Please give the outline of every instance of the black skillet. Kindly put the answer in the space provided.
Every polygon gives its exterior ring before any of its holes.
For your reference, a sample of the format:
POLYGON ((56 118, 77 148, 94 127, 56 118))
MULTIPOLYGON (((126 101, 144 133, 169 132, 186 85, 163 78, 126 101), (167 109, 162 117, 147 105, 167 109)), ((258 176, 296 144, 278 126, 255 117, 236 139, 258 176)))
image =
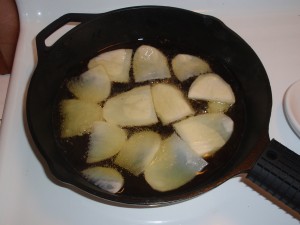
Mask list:
MULTIPOLYGON (((261 62, 249 45, 219 20, 212 17, 177 8, 154 6, 144 6, 121 9, 101 14, 66 14, 49 25, 38 34, 36 39, 38 58, 38 63, 29 85, 26 107, 27 119, 30 133, 37 148, 46 161, 51 171, 56 178, 64 183, 70 184, 86 192, 102 199, 125 205, 140 206, 159 206, 171 204, 190 199, 219 185, 234 176, 244 173, 248 173, 248 178, 256 183, 293 209, 300 213, 300 157, 274 140, 270 141, 268 133, 268 128, 272 103, 272 96, 268 77, 261 62), (216 156, 217 161, 211 160, 215 167, 202 175, 198 176, 188 184, 176 190, 162 193, 153 191, 146 185, 142 184, 122 193, 111 194, 98 188, 84 179, 80 174, 73 161, 64 154, 65 149, 57 139, 55 135, 55 124, 53 116, 57 102, 58 94, 65 79, 78 75, 85 70, 88 60, 100 52, 116 48, 131 46, 135 47, 142 44, 149 44, 159 48, 171 55, 177 53, 188 53, 202 56, 210 62, 214 70, 220 74, 232 85, 237 98, 237 107, 231 112, 235 122, 235 131, 231 138, 220 154, 216 156), (80 24, 66 34, 50 47, 45 45, 45 40, 59 28, 70 22, 79 22, 80 24)), ((143 182, 141 178, 135 182, 143 182)))

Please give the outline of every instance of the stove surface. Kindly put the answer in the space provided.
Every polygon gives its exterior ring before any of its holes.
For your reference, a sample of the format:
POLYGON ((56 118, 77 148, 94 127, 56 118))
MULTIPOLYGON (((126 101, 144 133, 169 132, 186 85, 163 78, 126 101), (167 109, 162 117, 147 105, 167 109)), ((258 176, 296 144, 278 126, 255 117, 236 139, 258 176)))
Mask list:
MULTIPOLYGON (((37 33, 54 20, 64 14, 72 12, 91 13, 99 13, 130 6, 145 5, 165 5, 188 9, 217 17, 244 39, 254 50, 264 65, 269 77, 273 94, 273 106, 269 132, 270 136, 300 154, 300 140, 290 128, 284 116, 282 102, 285 91, 289 86, 300 78, 300 1, 296 0, 255 1, 243 1, 233 0, 223 1, 169 0, 165 1, 151 0, 112 1, 92 0, 81 1, 55 0, 50 1, 26 0, 17 0, 21 23, 21 30, 1 126, 0 137, 0 224, 18 225, 23 224, 37 225, 68 224, 72 225, 87 224, 135 225, 150 224, 227 225, 245 225, 262 224, 266 225, 283 224, 299 224, 300 216, 245 180, 243 175, 231 179, 220 186, 194 199, 175 205, 156 208, 136 208, 122 207, 97 201, 91 197, 83 196, 80 191, 73 187, 67 188, 57 185, 55 179, 44 166, 45 162, 27 138, 28 128, 26 127, 24 107, 27 85, 37 63, 37 58, 34 39, 37 33)), ((49 38, 49 45, 59 36, 73 27, 68 25, 49 38)))

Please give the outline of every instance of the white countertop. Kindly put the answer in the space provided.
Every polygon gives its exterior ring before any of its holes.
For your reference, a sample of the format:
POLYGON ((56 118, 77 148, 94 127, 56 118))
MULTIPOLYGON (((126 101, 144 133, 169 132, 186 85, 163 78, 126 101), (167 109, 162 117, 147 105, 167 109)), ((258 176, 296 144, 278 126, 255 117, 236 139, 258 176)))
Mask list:
POLYGON ((269 132, 271 138, 276 139, 299 154, 300 150, 300 140, 290 128, 284 116, 282 106, 282 100, 287 87, 300 78, 300 0, 255 0, 251 1, 239 0, 218 1, 174 0, 161 1, 157 0, 106 1, 100 0, 73 1, 63 0, 17 0, 21 22, 21 31, 7 97, 3 119, 0 129, 0 224, 11 225, 27 224, 32 225, 58 225, 109 224, 113 225, 122 224, 129 225, 164 224, 173 225, 177 224, 200 225, 250 225, 257 224, 272 225, 283 224, 292 225, 299 224, 300 217, 287 208, 282 208, 275 204, 257 188, 253 189, 244 182, 243 176, 233 178, 219 187, 187 202, 165 207, 145 209, 128 208, 105 204, 85 197, 78 192, 58 185, 49 173, 44 161, 36 150, 30 144, 26 135, 26 127, 24 123, 24 100, 26 96, 26 88, 37 61, 34 38, 39 31, 61 15, 71 12, 80 12, 99 13, 119 8, 136 5, 168 5, 187 9, 214 16, 220 19, 228 26, 242 37, 255 51, 264 65, 269 77, 273 93, 273 106, 269 132))
POLYGON ((10 74, 5 74, 7 75, 0 75, 0 126, 1 124, 3 113, 5 102, 7 92, 10 76, 10 74))

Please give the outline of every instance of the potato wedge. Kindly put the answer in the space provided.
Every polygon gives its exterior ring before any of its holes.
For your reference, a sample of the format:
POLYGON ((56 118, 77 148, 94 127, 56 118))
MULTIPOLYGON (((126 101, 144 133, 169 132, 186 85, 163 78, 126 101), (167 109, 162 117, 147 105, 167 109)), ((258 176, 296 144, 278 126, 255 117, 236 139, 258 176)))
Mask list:
POLYGON ((166 125, 173 122, 194 114, 194 110, 189 103, 182 93, 176 86, 169 84, 162 83, 158 83, 153 85, 151 89, 155 110, 158 116, 164 125, 166 125))
POLYGON ((115 125, 107 123, 103 121, 99 121, 94 123, 92 132, 90 136, 90 141, 86 159, 87 163, 93 163, 101 161, 109 158, 113 156, 119 152, 127 139, 127 135, 126 131, 119 127, 115 125))
POLYGON ((233 132, 234 122, 228 116, 223 113, 209 113, 205 114, 202 114, 192 117, 186 119, 174 124, 174 128, 177 134, 196 152, 202 157, 210 155, 221 148, 228 140, 233 132))
POLYGON ((76 99, 65 100, 61 101, 60 106, 60 112, 62 116, 61 133, 61 138, 66 138, 78 135, 80 136, 91 131, 92 126, 95 121, 100 121, 103 119, 102 114, 102 108, 98 104, 94 103, 87 102, 76 99))
POLYGON ((161 79, 170 78, 171 76, 166 56, 161 52, 157 49, 153 47, 145 45, 141 45, 136 51, 133 58, 133 70, 134 78, 135 82, 140 82, 157 79, 161 79))
POLYGON ((163 141, 160 149, 155 158, 148 167, 146 167, 144 174, 146 180, 153 189, 163 192, 173 190, 185 184, 194 178, 197 174, 197 172, 201 171, 207 164, 207 162, 196 154, 185 142, 174 133, 171 136, 163 141))
POLYGON ((105 71, 101 66, 97 66, 97 67, 91 69, 81 74, 78 78, 79 79, 74 79, 70 80, 67 84, 68 89, 78 98, 85 101, 99 103, 103 101, 110 95, 111 87, 111 83, 105 71))
POLYGON ((188 98, 193 99, 203 100, 210 101, 221 102, 230 104, 234 104, 235 102, 235 96, 231 87, 231 86, 218 75, 213 73, 208 73, 210 74, 201 75, 193 82, 189 90, 188 94, 188 98))
POLYGON ((154 108, 150 87, 149 84, 145 86, 138 87, 126 92, 124 92, 109 99, 107 101, 104 105, 103 110, 103 116, 106 121, 110 123, 118 125, 122 127, 142 126, 151 125, 157 123, 158 121, 154 108))
POLYGON ((88 180, 94 184, 102 189, 111 193, 116 193, 122 188, 124 183, 124 179, 120 173, 116 170, 112 168, 100 167, 92 167, 82 171, 83 176, 88 180))
POLYGON ((178 80, 182 81, 181 82, 186 80, 191 77, 200 75, 201 74, 212 72, 212 71, 208 63, 204 60, 198 57, 186 54, 177 54, 172 60, 172 66, 174 73, 178 80))
POLYGON ((104 68, 107 73, 109 78, 112 82, 116 82, 125 83, 129 82, 129 73, 131 65, 132 53, 132 49, 118 49, 116 50, 115 50, 103 53, 93 58, 89 61, 88 68, 90 69, 100 65, 104 68))
POLYGON ((132 135, 121 150, 115 159, 115 163, 120 166, 126 169, 130 172, 136 176, 140 175, 144 170, 146 166, 150 163, 159 149, 161 143, 161 139, 159 134, 152 131, 142 131, 132 135))

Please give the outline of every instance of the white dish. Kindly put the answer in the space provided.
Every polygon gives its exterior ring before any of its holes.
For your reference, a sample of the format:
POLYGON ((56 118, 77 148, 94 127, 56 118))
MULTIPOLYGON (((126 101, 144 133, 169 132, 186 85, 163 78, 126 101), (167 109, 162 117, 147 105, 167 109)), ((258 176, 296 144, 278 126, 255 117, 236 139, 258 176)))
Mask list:
POLYGON ((291 127, 298 136, 300 139, 300 80, 298 80, 289 87, 286 92, 284 98, 284 103, 283 101, 285 115, 291 127))

